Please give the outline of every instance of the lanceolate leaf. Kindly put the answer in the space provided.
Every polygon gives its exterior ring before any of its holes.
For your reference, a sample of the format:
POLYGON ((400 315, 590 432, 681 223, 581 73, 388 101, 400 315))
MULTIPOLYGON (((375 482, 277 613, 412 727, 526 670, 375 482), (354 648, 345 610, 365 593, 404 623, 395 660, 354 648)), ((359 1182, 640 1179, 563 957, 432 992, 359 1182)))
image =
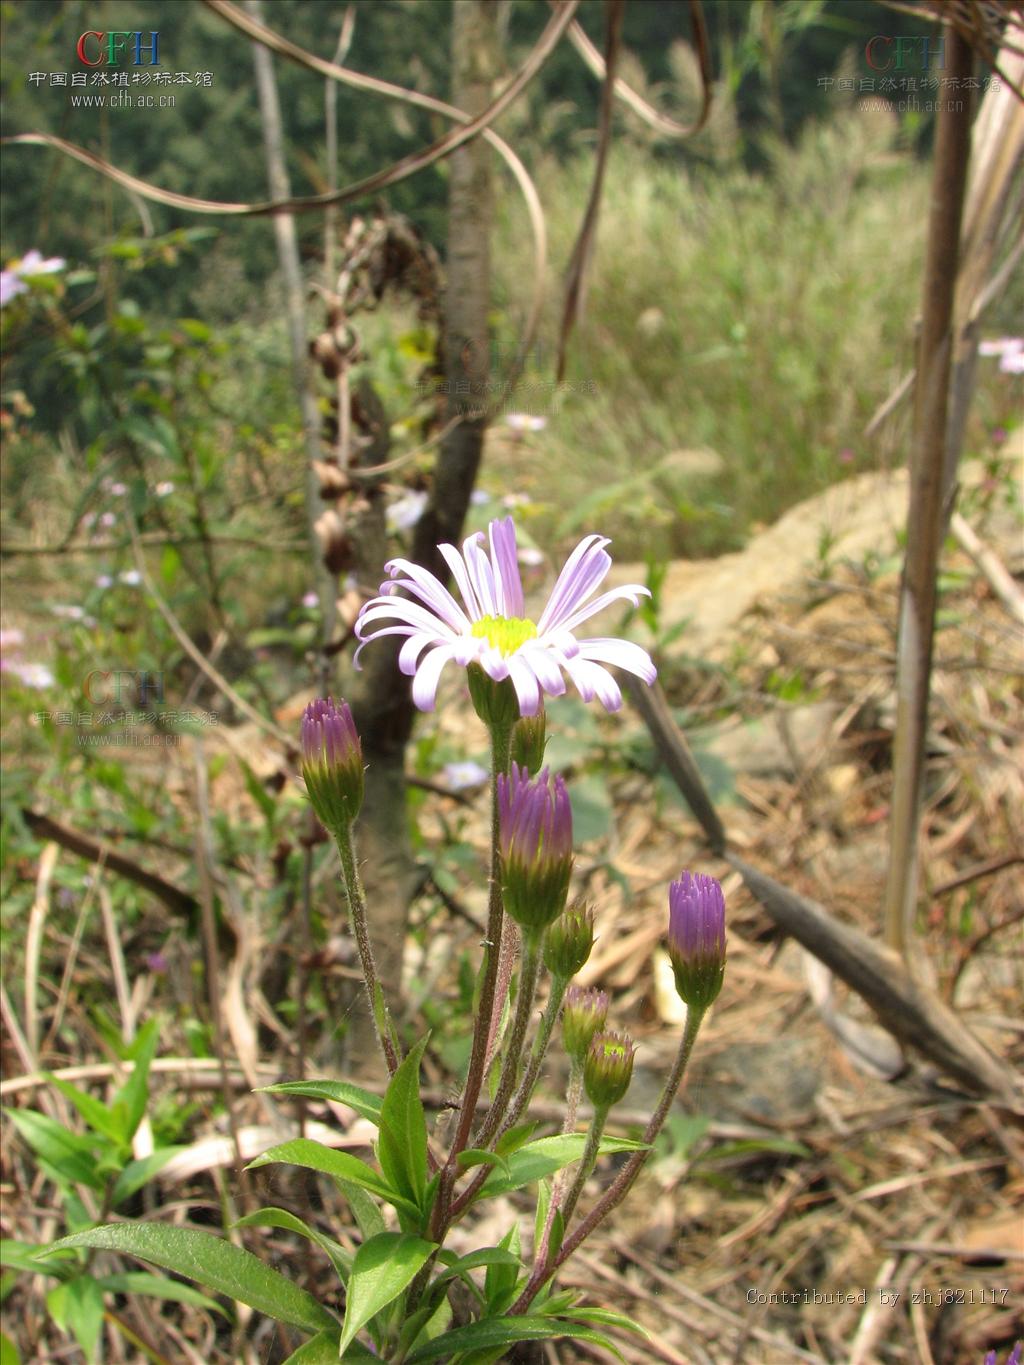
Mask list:
POLYGON ((419 1093, 419 1063, 427 1041, 426 1036, 411 1051, 398 1068, 388 1086, 381 1109, 378 1154, 382 1170, 392 1187, 421 1209, 427 1182, 427 1131, 425 1117, 419 1093))
POLYGON ((104 1180, 97 1172, 92 1150, 93 1142, 87 1139, 71 1133, 48 1117, 35 1111, 11 1108, 4 1111, 14 1124, 20 1134, 55 1178, 66 1181, 82 1183, 97 1189, 103 1188, 104 1180))
POLYGON ((329 1080, 309 1080, 305 1081, 279 1083, 265 1088, 268 1093, 287 1094, 332 1101, 346 1105, 379 1126, 382 1103, 381 1097, 361 1088, 345 1082, 329 1080))
POLYGON ((259 1226, 274 1227, 295 1232, 320 1246, 328 1256, 342 1280, 346 1279, 351 1267, 352 1256, 337 1242, 312 1228, 301 1219, 287 1210, 268 1206, 236 1220, 234 1227, 259 1226))
POLYGON ((394 1300, 409 1284, 434 1251, 437 1245, 409 1234, 385 1232, 364 1243, 356 1252, 348 1285, 345 1316, 341 1338, 342 1354, 358 1332, 374 1315, 394 1300))
MULTIPOLYGON (((582 1157, 586 1136, 582 1133, 550 1136, 529 1143, 507 1157, 507 1171, 495 1170, 488 1178, 481 1193, 484 1198, 502 1194, 547 1177, 582 1157)), ((643 1145, 626 1139, 605 1136, 600 1143, 600 1154, 637 1151, 643 1145)))
POLYGON ((177 1302, 203 1308, 227 1316, 222 1306, 214 1300, 189 1285, 144 1271, 111 1274, 100 1278, 97 1282, 103 1290, 110 1292, 140 1294, 168 1301, 177 1302))
POLYGON ((347 1153, 336 1151, 310 1139, 294 1139, 269 1149, 250 1163, 249 1169, 272 1163, 282 1162, 321 1172, 338 1179, 350 1182, 391 1203, 397 1208, 415 1216, 419 1215, 419 1207, 395 1191, 386 1180, 363 1162, 347 1153))
POLYGON ((408 1358, 407 1365, 419 1365, 419 1362, 449 1358, 457 1352, 495 1348, 526 1340, 544 1340, 564 1336, 587 1341, 619 1353, 612 1343, 600 1333, 545 1317, 515 1316, 503 1316, 484 1320, 449 1331, 417 1348, 408 1358))
POLYGON ((53 1249, 81 1246, 124 1253, 182 1275, 245 1304, 273 1318, 314 1332, 337 1327, 335 1318, 310 1295, 250 1253, 218 1237, 198 1230, 151 1224, 124 1223, 101 1226, 57 1241, 53 1249))

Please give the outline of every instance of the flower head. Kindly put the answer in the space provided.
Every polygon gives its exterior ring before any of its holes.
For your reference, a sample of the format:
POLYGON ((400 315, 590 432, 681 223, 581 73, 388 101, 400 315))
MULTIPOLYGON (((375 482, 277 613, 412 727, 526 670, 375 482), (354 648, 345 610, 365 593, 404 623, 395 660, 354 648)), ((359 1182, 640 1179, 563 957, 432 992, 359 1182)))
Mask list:
POLYGON ((510 774, 499 774, 497 788, 505 908, 515 921, 527 931, 542 931, 560 915, 565 905, 572 868, 572 812, 564 780, 560 775, 551 779, 547 768, 530 780, 527 770, 513 765, 510 774))
POLYGON ((24 283, 25 279, 41 275, 59 272, 65 268, 66 261, 59 257, 44 259, 39 249, 31 249, 20 261, 16 261, 9 269, 0 272, 0 307, 4 307, 21 293, 27 292, 28 286, 24 283))
MULTIPOLYGON (((1022 1357, 1022 1351, 1024 1351, 1024 1342, 1018 1341, 1012 1349, 1006 1360, 1005 1365, 1021 1365, 1022 1357)), ((998 1365, 997 1354, 994 1349, 987 1353, 984 1360, 983 1365, 998 1365)))
POLYGON ((575 1062, 582 1063, 593 1038, 604 1026, 610 1001, 606 993, 598 989, 570 986, 564 995, 562 1017, 563 1043, 567 1053, 575 1062))
POLYGON ((684 872, 679 881, 671 883, 669 894, 670 909, 668 951, 673 966, 677 990, 681 998, 691 1007, 705 1011, 718 996, 723 980, 726 954, 724 897, 720 883, 712 876, 684 872))
POLYGON ((343 701, 337 707, 332 698, 320 698, 308 704, 301 722, 302 770, 309 797, 319 819, 333 835, 348 828, 359 813, 363 799, 364 772, 360 742, 348 704, 343 701))
POLYGON ((591 1040, 584 1061, 584 1084, 587 1095, 596 1110, 605 1110, 620 1102, 628 1091, 632 1076, 635 1046, 626 1034, 613 1032, 598 1032, 591 1040))
POLYGON ((594 942, 594 915, 593 910, 581 896, 575 900, 551 926, 545 939, 543 953, 544 964, 554 977, 566 981, 580 971, 589 958, 594 942))
POLYGON ((495 683, 511 680, 521 716, 536 716, 544 697, 564 694, 566 673, 586 702, 597 697, 608 710, 617 710, 622 704, 621 691, 606 666, 620 667, 651 684, 657 673, 647 653, 634 643, 612 638, 576 639, 575 628, 616 600, 636 602, 649 591, 641 585, 625 585, 593 597, 611 566, 606 537, 588 535, 570 555, 537 622, 527 617, 517 557, 516 532, 511 518, 489 523, 489 556, 480 532, 466 538, 461 555, 451 544, 438 547, 461 593, 462 607, 434 574, 408 560, 395 558, 386 567, 390 580, 381 585, 381 594, 362 607, 355 628, 362 648, 368 641, 391 635, 407 637, 398 656, 401 672, 413 677, 412 697, 419 710, 433 711, 441 672, 452 661, 465 668, 474 663, 495 683), (414 600, 395 595, 405 588, 414 600))

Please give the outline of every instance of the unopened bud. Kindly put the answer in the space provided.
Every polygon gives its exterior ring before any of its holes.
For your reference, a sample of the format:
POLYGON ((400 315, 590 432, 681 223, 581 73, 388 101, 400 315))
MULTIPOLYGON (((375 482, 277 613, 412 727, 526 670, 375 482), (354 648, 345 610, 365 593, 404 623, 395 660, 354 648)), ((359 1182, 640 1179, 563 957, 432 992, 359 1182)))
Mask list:
POLYGON ((679 881, 671 883, 669 892, 670 916, 667 946, 679 995, 690 1008, 706 1010, 718 996, 723 982, 726 952, 724 895, 720 883, 711 876, 684 872, 679 881))
POLYGON ((518 721, 513 730, 511 746, 511 760, 513 764, 525 767, 531 776, 535 776, 542 768, 546 743, 546 717, 543 708, 535 716, 523 717, 518 721))
POLYGON ((364 770, 360 742, 348 704, 343 701, 337 707, 331 698, 320 698, 308 704, 301 722, 302 772, 310 800, 319 819, 330 832, 336 835, 351 826, 361 807, 364 789, 364 770))
POLYGON ((610 1000, 604 991, 576 986, 569 986, 564 998, 562 1017, 563 1044, 568 1055, 576 1062, 582 1064, 592 1039, 605 1025, 610 1000))
POLYGON ((562 916, 551 925, 544 942, 543 955, 544 964, 553 977, 566 981, 579 972, 588 960, 594 943, 594 912, 581 897, 568 906, 562 916))
POLYGON ((605 1110, 618 1103, 625 1097, 631 1083, 635 1046, 626 1034, 612 1032, 599 1032, 591 1041, 584 1060, 584 1085, 588 1097, 596 1110, 605 1110))
POLYGON ((513 767, 510 773, 500 775, 497 783, 500 830, 500 846, 505 910, 528 933, 539 934, 560 915, 565 906, 572 869, 572 812, 564 780, 560 775, 550 779, 547 769, 531 781, 525 769, 513 767))

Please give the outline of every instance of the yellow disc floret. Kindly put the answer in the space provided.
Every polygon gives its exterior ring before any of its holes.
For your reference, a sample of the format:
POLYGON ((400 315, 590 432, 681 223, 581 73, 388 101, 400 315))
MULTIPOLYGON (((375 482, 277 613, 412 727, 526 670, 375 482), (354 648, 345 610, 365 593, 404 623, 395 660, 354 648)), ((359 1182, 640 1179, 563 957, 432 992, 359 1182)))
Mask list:
POLYGON ((485 639, 505 656, 513 654, 527 641, 537 637, 537 626, 529 619, 486 616, 473 623, 471 632, 474 637, 485 639))

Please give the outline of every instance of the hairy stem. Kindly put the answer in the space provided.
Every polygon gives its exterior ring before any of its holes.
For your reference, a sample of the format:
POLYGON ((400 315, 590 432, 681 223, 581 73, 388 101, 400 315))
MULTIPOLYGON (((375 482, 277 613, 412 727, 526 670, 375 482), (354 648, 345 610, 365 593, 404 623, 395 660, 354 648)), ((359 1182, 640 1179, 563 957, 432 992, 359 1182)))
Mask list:
POLYGON ((496 1094, 476 1141, 476 1146, 487 1147, 495 1136, 512 1095, 521 1060, 539 975, 540 959, 540 943, 527 937, 523 940, 519 986, 513 1027, 506 1049, 496 1094))
POLYGON ((538 1261, 525 1290, 510 1310, 510 1314, 524 1314, 543 1285, 626 1196, 650 1154, 650 1148, 664 1124, 681 1082, 705 1014, 690 1007, 688 1012, 683 1034, 672 1070, 660 1097, 658 1105, 643 1134, 644 1149, 633 1154, 597 1204, 564 1241, 556 1256, 551 1257, 546 1254, 543 1262, 538 1261))
POLYGON ((393 1075, 398 1068, 399 1060, 390 1033, 387 1008, 383 1003, 383 991, 378 976, 367 926, 366 904, 358 872, 351 827, 335 835, 341 861, 343 878, 349 907, 350 919, 358 949, 372 1017, 374 1021, 376 1035, 387 1064, 389 1074, 393 1075))
POLYGON ((440 1242, 449 1220, 449 1206, 456 1173, 456 1158, 468 1144, 486 1068, 486 1060, 502 939, 504 917, 500 860, 500 823, 498 797, 498 777, 507 772, 510 755, 512 725, 493 725, 491 729, 492 768, 491 783, 491 853, 487 932, 482 982, 476 1014, 469 1067, 460 1103, 460 1117, 456 1135, 443 1170, 432 1217, 430 1236, 440 1242))

